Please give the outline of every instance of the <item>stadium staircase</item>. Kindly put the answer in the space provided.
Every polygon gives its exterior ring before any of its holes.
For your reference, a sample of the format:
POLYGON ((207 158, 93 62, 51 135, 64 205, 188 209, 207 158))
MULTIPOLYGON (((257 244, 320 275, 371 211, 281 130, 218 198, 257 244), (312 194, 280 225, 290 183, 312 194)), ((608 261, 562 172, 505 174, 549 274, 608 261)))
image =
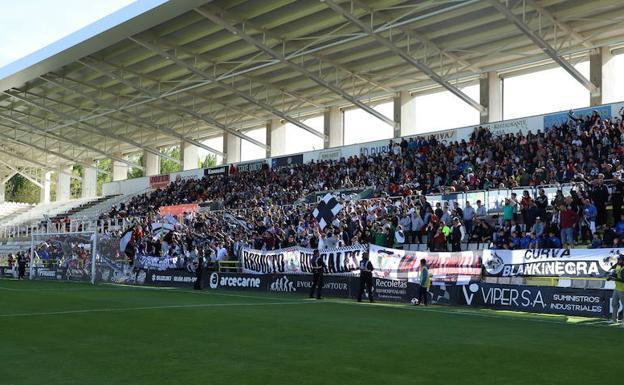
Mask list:
POLYGON ((66 211, 58 214, 49 219, 53 222, 59 221, 68 218, 75 218, 81 216, 86 211, 103 203, 113 199, 119 195, 114 196, 110 196, 100 197, 96 199, 88 201, 78 206, 73 207, 66 211))
POLYGON ((23 212, 17 215, 14 215, 0 222, 0 226, 11 226, 38 223, 47 218, 52 218, 57 215, 68 211, 74 208, 87 203, 95 198, 81 198, 72 200, 58 202, 54 202, 32 206, 29 210, 23 212))

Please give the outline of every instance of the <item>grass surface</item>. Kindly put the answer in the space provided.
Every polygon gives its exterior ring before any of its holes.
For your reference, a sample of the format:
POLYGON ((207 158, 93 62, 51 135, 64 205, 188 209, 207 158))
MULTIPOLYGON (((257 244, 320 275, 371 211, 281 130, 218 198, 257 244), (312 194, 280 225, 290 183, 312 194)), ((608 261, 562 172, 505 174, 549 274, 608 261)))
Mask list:
POLYGON ((212 384, 534 384, 614 384, 619 381, 617 357, 621 357, 624 330, 593 320, 432 306, 428 308, 385 304, 358 304, 343 300, 314 301, 286 295, 280 296, 255 295, 247 292, 213 291, 196 292, 189 290, 44 282, 0 280, 0 385, 41 384, 107 384, 212 384))

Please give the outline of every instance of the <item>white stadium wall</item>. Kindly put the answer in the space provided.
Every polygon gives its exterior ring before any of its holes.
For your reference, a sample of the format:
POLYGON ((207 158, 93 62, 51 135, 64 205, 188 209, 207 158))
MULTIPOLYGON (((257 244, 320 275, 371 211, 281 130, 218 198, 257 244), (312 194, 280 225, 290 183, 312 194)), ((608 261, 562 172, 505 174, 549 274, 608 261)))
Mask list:
MULTIPOLYGON (((568 111, 560 111, 546 114, 469 126, 446 130, 420 134, 415 136, 408 136, 404 138, 417 137, 429 137, 434 136, 439 140, 445 142, 468 140, 475 127, 481 126, 489 128, 495 135, 520 133, 525 134, 529 131, 534 133, 547 127, 552 127, 553 124, 568 121, 568 111)), ((362 154, 367 155, 388 152, 390 142, 399 138, 395 138, 326 149, 290 155, 245 162, 230 163, 225 166, 234 165, 238 167, 249 164, 267 163, 270 168, 273 164, 304 163, 314 161, 337 160, 343 157, 358 156, 362 154)), ((126 195, 141 192, 150 188, 150 176, 107 183, 103 185, 103 195, 121 194, 126 195)), ((620 109, 624 107, 624 102, 615 103, 583 108, 573 110, 576 116, 590 115, 593 110, 597 110, 603 118, 610 118, 619 116, 620 109)), ((180 178, 200 178, 204 176, 204 169, 196 169, 171 174, 169 180, 174 181, 180 178)), ((220 166, 215 169, 224 168, 220 166)))

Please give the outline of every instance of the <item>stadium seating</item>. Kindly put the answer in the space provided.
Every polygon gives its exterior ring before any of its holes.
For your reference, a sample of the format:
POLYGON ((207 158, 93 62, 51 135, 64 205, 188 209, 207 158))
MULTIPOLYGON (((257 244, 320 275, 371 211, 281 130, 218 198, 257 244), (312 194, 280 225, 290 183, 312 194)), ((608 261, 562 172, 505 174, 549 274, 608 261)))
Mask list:
POLYGON ((34 206, 26 203, 12 202, 5 202, 0 204, 0 224, 4 222, 5 219, 10 217, 15 216, 32 208, 34 206))
POLYGON ((65 213, 73 209, 98 199, 99 198, 80 198, 71 200, 58 202, 54 202, 32 206, 27 210, 23 211, 16 215, 13 215, 0 223, 3 226, 14 226, 32 223, 38 223, 48 218, 52 218, 57 215, 65 213))

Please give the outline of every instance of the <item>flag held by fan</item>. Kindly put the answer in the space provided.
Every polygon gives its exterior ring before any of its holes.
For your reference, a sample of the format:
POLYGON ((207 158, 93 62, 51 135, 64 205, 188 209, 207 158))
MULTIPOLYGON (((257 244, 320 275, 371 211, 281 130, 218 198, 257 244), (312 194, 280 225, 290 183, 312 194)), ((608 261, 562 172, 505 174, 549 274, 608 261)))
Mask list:
POLYGON ((313 212, 313 215, 319 224, 320 228, 323 229, 328 225, 331 224, 342 208, 342 205, 338 201, 335 196, 328 192, 322 199, 317 206, 313 212))

